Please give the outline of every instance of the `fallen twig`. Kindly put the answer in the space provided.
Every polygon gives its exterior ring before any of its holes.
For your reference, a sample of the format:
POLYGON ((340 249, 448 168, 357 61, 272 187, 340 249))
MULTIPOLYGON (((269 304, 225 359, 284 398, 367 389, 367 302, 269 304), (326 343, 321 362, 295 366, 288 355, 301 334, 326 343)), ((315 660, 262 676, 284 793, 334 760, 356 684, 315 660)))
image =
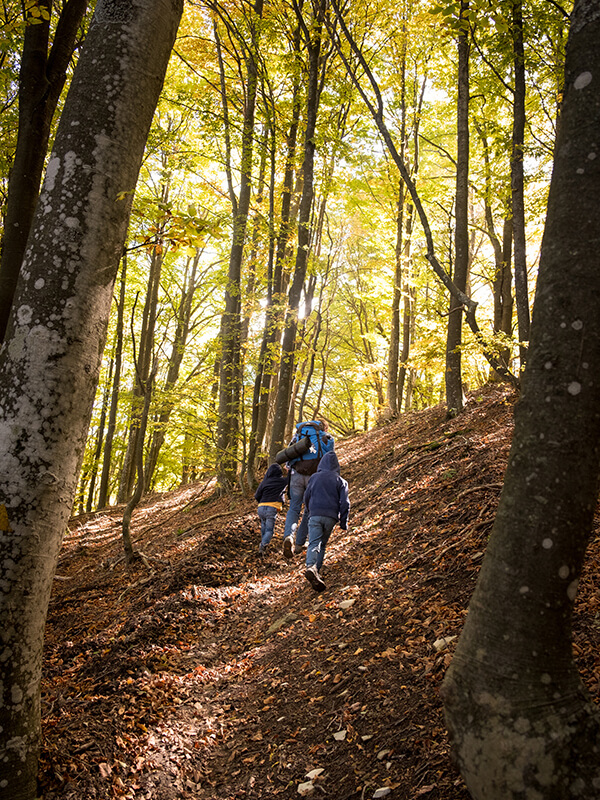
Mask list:
POLYGON ((196 530, 200 527, 213 520, 219 518, 238 515, 241 512, 238 510, 234 510, 236 511, 222 512, 218 513, 210 516, 191 527, 182 531, 180 535, 184 535, 196 530))
POLYGON ((502 489, 503 483, 491 483, 488 484, 471 487, 462 491, 457 497, 456 499, 459 500, 465 496, 476 491, 498 488, 502 489))

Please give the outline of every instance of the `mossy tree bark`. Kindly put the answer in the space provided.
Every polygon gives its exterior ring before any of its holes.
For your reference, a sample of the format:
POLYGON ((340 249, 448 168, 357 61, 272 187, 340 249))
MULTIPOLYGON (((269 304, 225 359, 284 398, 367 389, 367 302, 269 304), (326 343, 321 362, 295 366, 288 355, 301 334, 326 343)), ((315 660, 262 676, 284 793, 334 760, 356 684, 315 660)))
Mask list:
POLYGON ((6 213, 3 223, 2 250, 0 266, 0 343, 4 337, 22 261, 36 205, 56 107, 65 83, 68 69, 76 47, 78 33, 87 8, 87 0, 68 0, 60 12, 54 35, 51 35, 52 4, 47 0, 43 0, 38 4, 45 15, 27 23, 22 52, 19 79, 19 123, 16 149, 8 186, 6 213))
POLYGON ((149 129, 182 11, 182 0, 100 0, 65 104, 33 224, 0 357, 0 617, 2 624, 0 655, 0 800, 33 800, 36 796, 37 761, 40 739, 40 684, 44 626, 59 549, 71 510, 99 374, 115 278, 123 247, 130 205, 149 129))
POLYGON ((600 456, 600 262, 597 244, 600 233, 600 166, 598 133, 600 119, 600 7, 591 0, 578 0, 574 6, 567 52, 564 98, 555 149, 555 157, 522 395, 515 413, 515 432, 498 513, 466 623, 443 686, 447 720, 460 768, 474 800, 597 799, 600 782, 600 717, 584 691, 572 654, 571 627, 573 606, 598 495, 600 456))

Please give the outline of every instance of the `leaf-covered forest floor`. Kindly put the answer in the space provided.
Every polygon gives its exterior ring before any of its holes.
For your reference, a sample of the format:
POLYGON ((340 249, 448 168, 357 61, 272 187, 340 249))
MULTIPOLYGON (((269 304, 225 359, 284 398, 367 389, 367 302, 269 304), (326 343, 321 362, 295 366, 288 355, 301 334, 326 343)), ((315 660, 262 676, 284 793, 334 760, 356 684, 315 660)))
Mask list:
MULTIPOLYGON (((325 558, 327 591, 317 595, 303 577, 302 558, 287 562, 281 554, 283 514, 279 516, 271 551, 263 562, 258 560, 259 525, 253 498, 217 498, 211 485, 200 483, 169 493, 148 497, 133 517, 132 534, 147 563, 124 564, 120 537, 121 507, 74 519, 60 558, 47 624, 43 690, 43 743, 39 791, 45 800, 131 798, 202 800, 314 796, 337 800, 357 800, 385 796, 399 800, 466 800, 469 796, 450 759, 438 690, 460 631, 494 517, 510 443, 515 395, 505 387, 489 386, 471 394, 465 413, 449 421, 442 406, 415 413, 336 445, 352 502, 349 531, 334 530, 325 558)), ((581 586, 575 622, 575 652, 586 684, 595 697, 599 691, 600 614, 595 579, 600 567, 596 536, 581 586)))

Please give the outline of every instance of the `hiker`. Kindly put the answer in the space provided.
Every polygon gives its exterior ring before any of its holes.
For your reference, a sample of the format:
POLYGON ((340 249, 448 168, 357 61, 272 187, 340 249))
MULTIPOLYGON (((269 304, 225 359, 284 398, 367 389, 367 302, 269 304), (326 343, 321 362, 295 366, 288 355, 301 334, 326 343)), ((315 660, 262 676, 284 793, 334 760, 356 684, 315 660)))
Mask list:
POLYGON ((325 454, 321 460, 317 471, 310 479, 304 495, 305 511, 309 518, 308 525, 308 546, 306 560, 305 576, 315 591, 323 591, 326 587, 320 573, 322 568, 326 546, 334 526, 339 522, 341 530, 346 531, 350 506, 349 500, 348 483, 340 476, 340 465, 336 454, 332 451, 325 454))
POLYGON ((261 540, 257 554, 262 557, 273 536, 275 523, 278 513, 283 507, 284 495, 287 488, 288 480, 283 474, 283 470, 279 464, 275 463, 269 466, 263 479, 255 492, 255 498, 258 502, 257 512, 261 522, 261 540))
POLYGON ((304 493, 310 478, 316 471, 323 455, 334 450, 334 438, 328 431, 328 422, 312 420, 296 424, 296 431, 288 447, 276 455, 277 462, 287 461, 289 476, 288 492, 289 506, 285 521, 283 551, 284 556, 289 559, 294 555, 302 552, 308 535, 308 515, 304 513, 298 525, 302 508, 304 493), (296 525, 295 540, 293 534, 293 525, 296 525))

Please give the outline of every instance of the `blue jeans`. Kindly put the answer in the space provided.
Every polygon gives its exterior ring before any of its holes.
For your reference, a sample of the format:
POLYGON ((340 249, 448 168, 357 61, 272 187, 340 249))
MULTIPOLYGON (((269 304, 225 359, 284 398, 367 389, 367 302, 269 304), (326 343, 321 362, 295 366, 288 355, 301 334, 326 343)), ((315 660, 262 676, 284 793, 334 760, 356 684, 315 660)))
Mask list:
POLYGON ((306 567, 316 565, 318 572, 322 568, 326 546, 332 531, 338 520, 327 516, 311 516, 308 525, 308 535, 309 541, 306 558, 306 567))
POLYGON ((274 532, 275 521, 279 510, 273 506, 261 505, 256 509, 261 522, 261 546, 266 547, 272 539, 274 532))
MULTIPOLYGON (((301 512, 304 494, 306 487, 311 476, 306 475, 302 475, 293 470, 290 475, 289 490, 289 506, 285 521, 284 538, 292 535, 292 525, 298 522, 301 512)), ((301 521, 296 530, 295 541, 296 547, 302 547, 306 541, 308 533, 308 521, 306 513, 304 513, 301 521)))

